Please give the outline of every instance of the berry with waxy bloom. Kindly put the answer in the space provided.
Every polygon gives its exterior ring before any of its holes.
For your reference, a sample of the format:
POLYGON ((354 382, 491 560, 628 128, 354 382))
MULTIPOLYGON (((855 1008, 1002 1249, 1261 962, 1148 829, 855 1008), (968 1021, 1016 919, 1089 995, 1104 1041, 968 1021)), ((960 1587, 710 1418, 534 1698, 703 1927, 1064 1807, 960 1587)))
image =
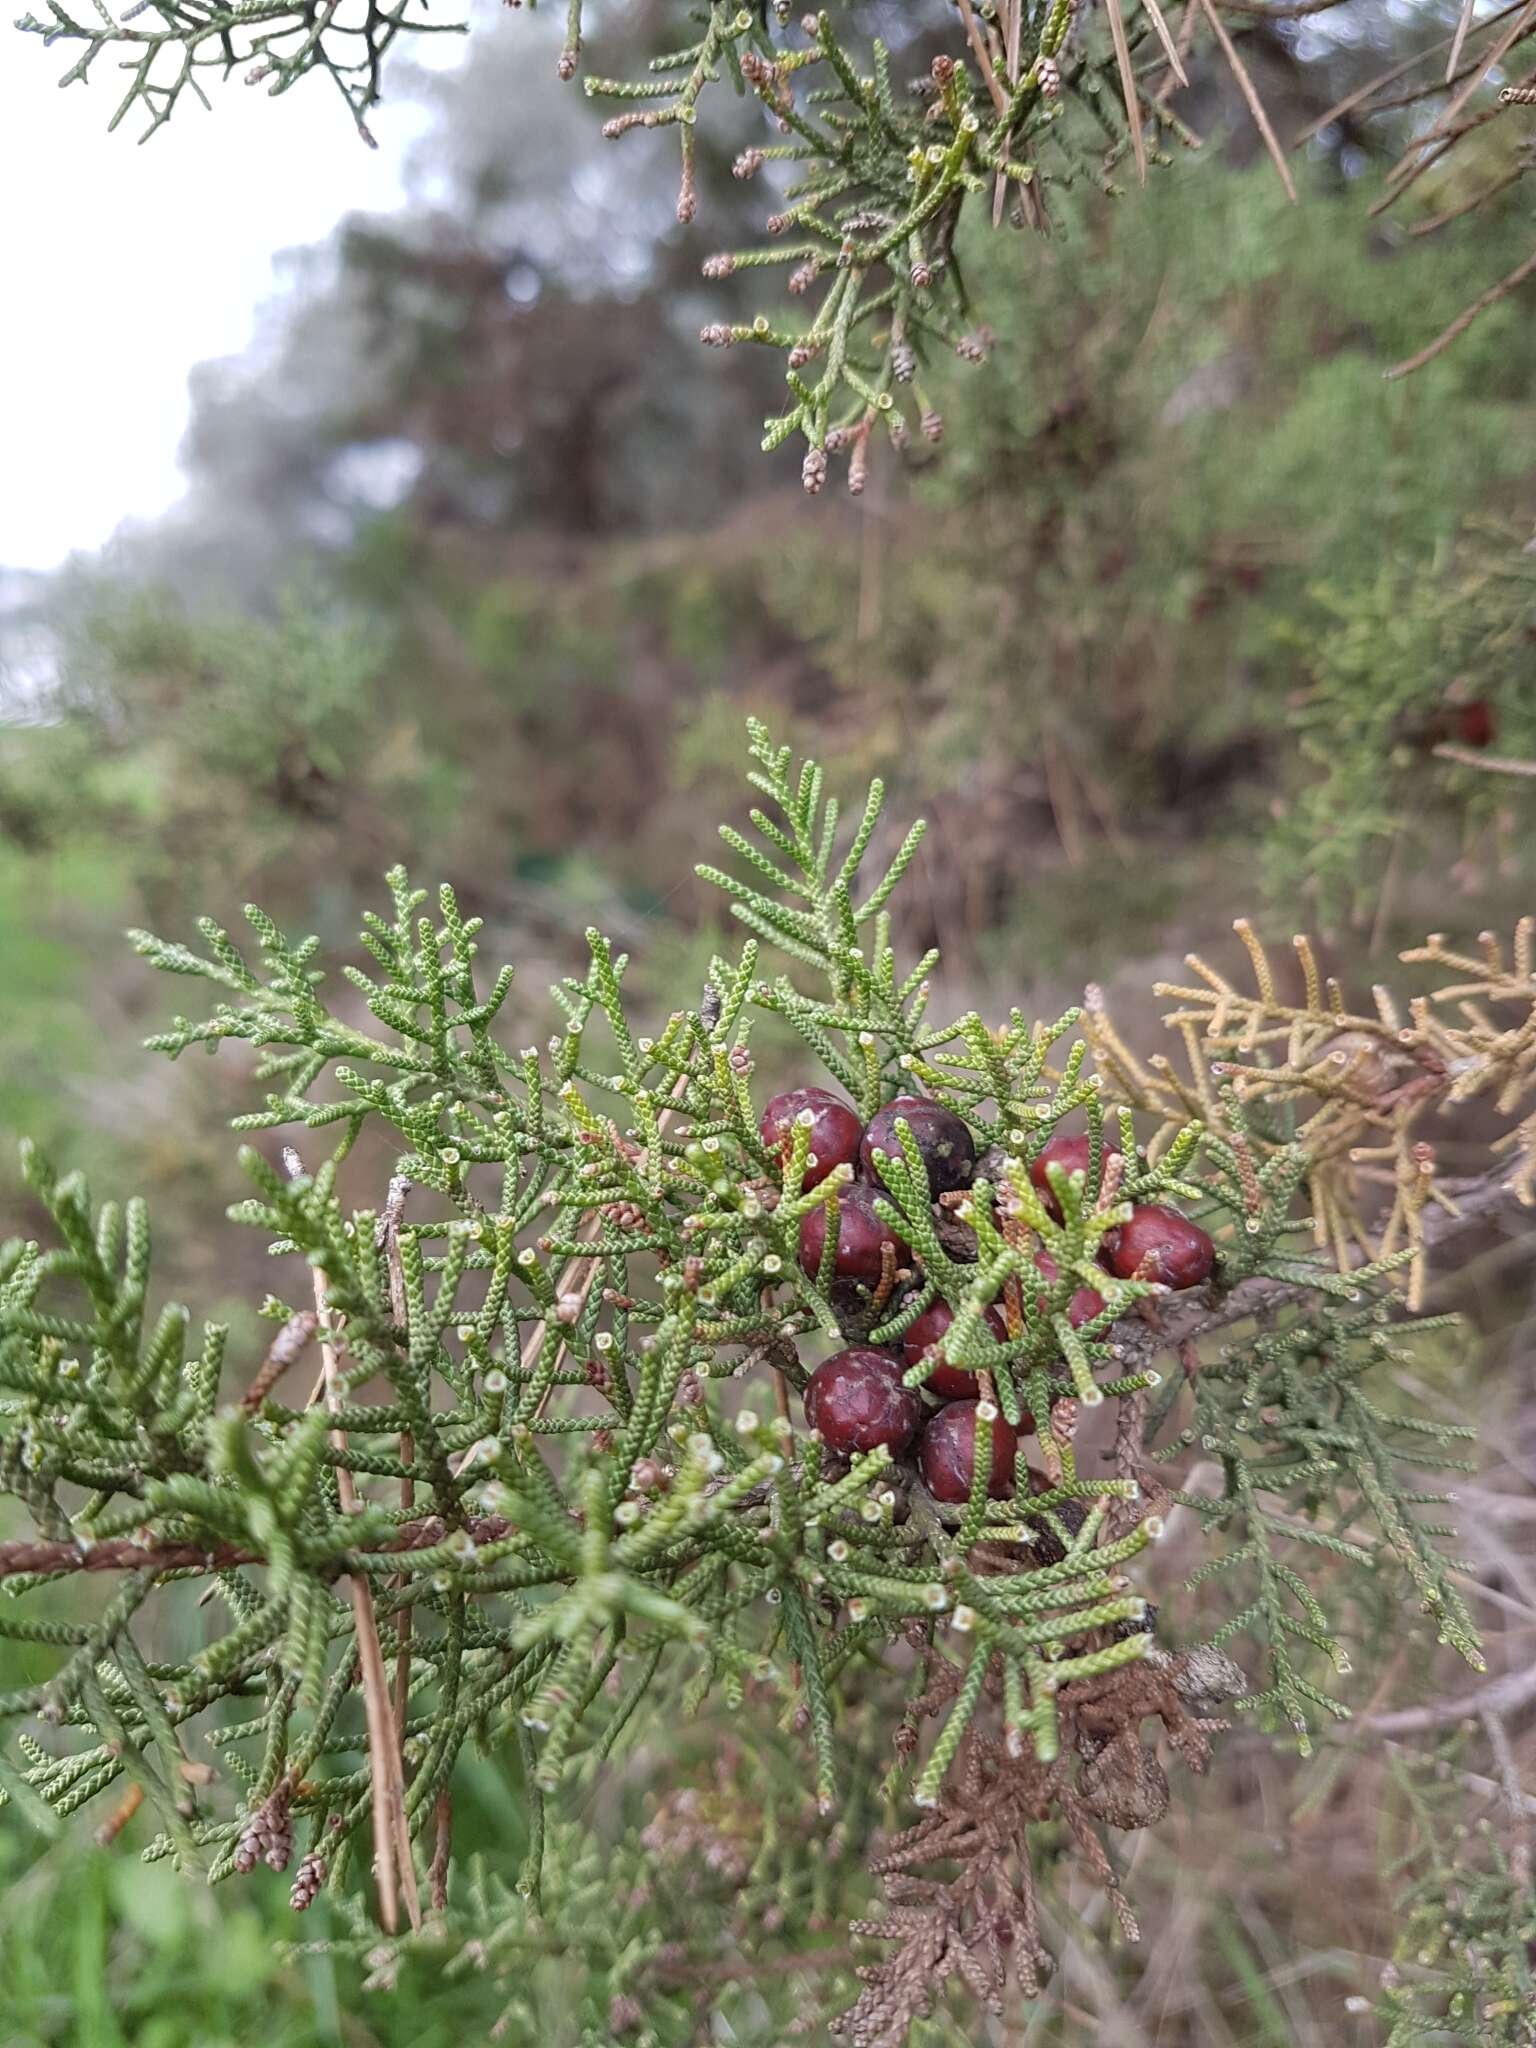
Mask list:
POLYGON ((1109 1270, 1119 1277, 1148 1279, 1179 1291, 1197 1286, 1209 1277, 1215 1265, 1215 1243, 1205 1231, 1171 1207, 1161 1204, 1136 1205, 1127 1222, 1105 1233, 1102 1255, 1109 1270))
MULTIPOLYGON (((961 1503, 969 1498, 975 1463, 975 1443, 978 1402, 957 1400, 938 1410, 928 1421, 918 1447, 919 1466, 925 1486, 935 1500, 961 1503)), ((988 1480, 988 1496, 1003 1500, 1013 1494, 1017 1451, 1017 1433, 1000 1413, 991 1421, 991 1468, 988 1480)))
MULTIPOLYGON (((837 1197, 838 1224, 833 1279, 877 1286, 883 1275, 882 1246, 891 1243, 897 1266, 911 1264, 911 1249, 875 1212, 873 1191, 863 1182, 853 1182, 839 1189, 837 1197)), ((818 1275, 829 1222, 828 1204, 820 1203, 805 1216, 800 1231, 799 1255, 802 1268, 814 1280, 818 1275)))
MULTIPOLYGON (((1053 1164, 1067 1175, 1080 1171, 1087 1175, 1090 1165, 1090 1139, 1087 1133, 1053 1135, 1029 1168, 1029 1177, 1033 1185, 1040 1193, 1047 1211, 1057 1220, 1061 1220, 1061 1210, 1045 1169, 1053 1164)), ((1119 1148, 1106 1141, 1102 1153, 1118 1152, 1119 1148)))
MULTIPOLYGON (((909 1327, 900 1339, 907 1367, 919 1364, 930 1347, 938 1344, 954 1321, 955 1311, 940 1297, 934 1301, 909 1327)), ((937 1365, 924 1383, 928 1391, 945 1399, 976 1399, 978 1391, 975 1373, 944 1361, 937 1365)), ((984 1311, 983 1322, 998 1343, 1007 1341, 1007 1325, 1000 1310, 994 1304, 984 1311)))
POLYGON ((927 1172, 931 1197, 970 1186, 975 1170, 975 1144, 968 1126, 955 1112, 928 1098, 899 1096, 877 1111, 864 1131, 859 1154, 861 1168, 868 1178, 880 1185, 880 1173, 874 1154, 878 1150, 890 1157, 903 1157, 896 1126, 898 1119, 907 1122, 927 1172))
MULTIPOLYGON (((1076 1290, 1069 1303, 1068 1318, 1071 1327, 1075 1329, 1092 1320, 1102 1312, 1105 1306, 1104 1298, 1096 1289, 1084 1286, 1076 1290)), ((1043 1246, 1036 1249, 1034 1262, 1042 1278, 1052 1283, 1059 1277, 1059 1269, 1052 1255, 1043 1246)), ((1036 1299, 1043 1306, 1044 1296, 1036 1299)))
POLYGON ((787 1158, 797 1120, 804 1112, 810 1112, 809 1159, 801 1184, 802 1193, 812 1189, 840 1164, 855 1165, 863 1129, 859 1117, 850 1104, 830 1091, 817 1087, 803 1087, 781 1093, 769 1101, 760 1120, 759 1134, 767 1151, 776 1158, 787 1158))
POLYGON ((855 1346, 842 1351, 815 1368, 805 1388, 804 1403, 808 1424, 819 1432, 829 1449, 846 1457, 886 1445, 896 1457, 909 1447, 921 1423, 924 1407, 916 1390, 903 1386, 903 1360, 892 1350, 855 1346))

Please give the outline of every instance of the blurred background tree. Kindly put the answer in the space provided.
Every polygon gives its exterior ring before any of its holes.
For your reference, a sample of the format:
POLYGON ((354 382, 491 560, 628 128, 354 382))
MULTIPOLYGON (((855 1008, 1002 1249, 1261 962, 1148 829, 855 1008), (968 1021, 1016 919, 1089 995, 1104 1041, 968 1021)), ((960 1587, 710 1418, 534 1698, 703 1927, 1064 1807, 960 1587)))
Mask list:
MULTIPOLYGON (((1306 204, 1289 207, 1222 66, 1195 75, 1189 109, 1213 142, 1116 205, 1084 187, 1059 196, 1053 238, 976 231, 964 261, 996 332, 989 365, 940 364, 932 397, 950 423, 946 447, 901 461, 878 453, 864 498, 802 516, 791 461, 764 463, 741 426, 775 399, 773 366, 752 350, 698 353, 696 332, 741 286, 698 279, 699 252, 745 232, 762 202, 724 173, 736 138, 710 134, 709 219, 678 228, 671 157, 638 141, 610 153, 578 98, 549 84, 556 23, 478 41, 461 69, 416 77, 434 123, 397 216, 346 219, 327 246, 298 254, 248 356, 195 371, 184 505, 9 615, 13 662, 31 680, 0 740, 0 899, 21 987, 49 1006, 90 1001, 103 1100, 63 1107, 39 1064, 31 998, 9 1005, 2 1070, 8 1123, 76 1122, 104 1144, 147 1000, 111 943, 125 922, 232 916, 248 895, 341 941, 360 882, 393 856, 453 872, 555 962, 572 886, 679 942, 705 906, 672 880, 729 776, 741 709, 754 707, 934 814, 928 921, 946 926, 949 972, 1028 1001, 1070 992, 1086 948, 1108 978, 1215 934, 1260 888, 1338 932, 1361 923, 1379 947, 1444 912, 1423 898, 1452 865, 1478 922, 1500 921, 1524 784, 1437 757, 1447 691, 1489 705, 1491 751, 1530 752, 1533 715, 1519 657, 1532 593, 1522 557, 1536 396, 1512 301, 1409 381, 1380 376, 1521 249, 1519 191, 1427 241, 1365 219, 1392 137, 1336 121, 1298 158, 1306 204)), ((1439 19, 1416 11, 1396 26, 1352 7, 1315 32, 1261 25, 1251 54, 1281 134, 1296 131, 1439 19)), ((612 70, 653 44, 657 10, 633 7, 604 25, 612 70)))

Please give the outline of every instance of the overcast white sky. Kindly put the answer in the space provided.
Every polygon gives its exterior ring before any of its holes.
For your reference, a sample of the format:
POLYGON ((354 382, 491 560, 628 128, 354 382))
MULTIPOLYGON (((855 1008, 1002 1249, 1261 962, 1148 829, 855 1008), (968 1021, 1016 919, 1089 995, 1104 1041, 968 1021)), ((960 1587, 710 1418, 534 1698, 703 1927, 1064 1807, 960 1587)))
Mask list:
MULTIPOLYGON (((281 249, 317 240, 349 209, 387 207, 400 193, 406 150, 422 119, 397 91, 370 119, 381 147, 366 149, 329 82, 313 76, 276 101, 236 80, 215 94, 211 114, 189 101, 142 149, 129 122, 107 135, 117 77, 104 53, 99 81, 57 89, 73 54, 12 28, 7 7, 0 31, 0 264, 6 306, 0 321, 0 566, 49 568, 72 549, 100 546, 125 517, 156 514, 180 495, 176 453, 187 416, 186 373, 203 358, 238 352, 250 337, 255 309, 273 290, 273 257, 281 249)), ((460 38, 421 37, 399 55, 406 61, 457 62, 464 51, 460 38)))

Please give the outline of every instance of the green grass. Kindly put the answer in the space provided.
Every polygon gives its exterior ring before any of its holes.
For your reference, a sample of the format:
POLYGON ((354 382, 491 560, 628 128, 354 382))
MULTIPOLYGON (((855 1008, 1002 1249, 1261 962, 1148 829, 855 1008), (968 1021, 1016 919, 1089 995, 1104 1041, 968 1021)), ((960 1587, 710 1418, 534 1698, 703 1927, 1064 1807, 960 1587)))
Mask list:
POLYGON ((271 2048, 307 2048, 374 2036, 340 2031, 334 1969, 325 1957, 285 1964, 274 1951, 278 1882, 250 1885, 244 1900, 224 1902, 180 1880, 168 1866, 142 1866, 135 1856, 92 1850, 88 1836, 67 1837, 24 1867, 25 1847, 10 1833, 0 1836, 0 1870, 6 1878, 7 1907, 0 1933, 0 2040, 14 2048, 222 2048, 259 2041, 271 2048))

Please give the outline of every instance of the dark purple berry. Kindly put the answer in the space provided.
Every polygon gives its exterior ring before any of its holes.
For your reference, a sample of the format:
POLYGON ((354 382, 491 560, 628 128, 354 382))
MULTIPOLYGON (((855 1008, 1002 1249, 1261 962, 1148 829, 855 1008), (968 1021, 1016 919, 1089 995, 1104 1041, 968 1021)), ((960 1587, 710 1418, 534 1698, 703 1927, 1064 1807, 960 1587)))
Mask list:
POLYGON ((819 1432, 830 1451, 845 1455, 867 1452, 883 1444, 897 1457, 908 1448, 922 1422, 923 1404, 916 1390, 903 1386, 903 1362, 896 1352, 870 1347, 851 1347, 836 1354, 815 1369, 806 1386, 804 1402, 808 1424, 819 1432))
MULTIPOLYGON (((939 1297, 909 1327, 901 1339, 905 1362, 908 1367, 919 1364, 929 1347, 938 1344, 954 1321, 954 1312, 947 1302, 939 1297)), ((975 1374, 945 1361, 938 1364, 923 1384, 928 1391, 945 1399, 976 1400, 978 1391, 975 1374)), ((1007 1341, 1007 1329, 1003 1316, 994 1305, 985 1309, 983 1321, 999 1343, 1007 1341)))
POLYGON ((1175 1290, 1196 1287, 1210 1276, 1215 1263, 1215 1247, 1210 1235, 1172 1208, 1158 1203, 1135 1206, 1128 1221, 1104 1234, 1103 1255, 1109 1271, 1124 1279, 1136 1278, 1158 1282, 1175 1290))
MULTIPOLYGON (((918 1459, 923 1480, 932 1498, 948 1502, 963 1502, 969 1498, 975 1463, 976 1401, 955 1401, 938 1410, 928 1421, 919 1444, 918 1459)), ((991 1423, 991 1469, 987 1491, 993 1499, 1009 1498, 1013 1494, 1017 1448, 1017 1433, 1000 1414, 991 1423)))
MULTIPOLYGON (((1102 1312, 1105 1306, 1104 1299, 1097 1290, 1085 1286, 1080 1288, 1073 1294, 1068 1309, 1068 1319, 1071 1327, 1075 1329, 1092 1320, 1102 1312)), ((1036 1249, 1034 1264, 1041 1275, 1047 1282, 1055 1282, 1059 1276, 1059 1269, 1052 1255, 1042 1247, 1036 1249)), ((1044 1296, 1037 1298, 1037 1304, 1043 1306, 1044 1296)))
MULTIPOLYGON (((1086 1175, 1090 1165, 1090 1137, 1085 1133, 1053 1136, 1029 1167, 1029 1178, 1041 1195, 1047 1211, 1057 1220, 1061 1220, 1061 1209, 1046 1173, 1048 1165, 1054 1165, 1067 1175, 1080 1171, 1086 1175)), ((1119 1148, 1107 1143, 1103 1149, 1105 1157, 1110 1152, 1118 1152, 1119 1148)))
POLYGON ((1456 710, 1457 735, 1463 744, 1477 748, 1485 748, 1492 744, 1497 732, 1497 720, 1493 708, 1486 699, 1479 698, 1461 705, 1456 710))
POLYGON ((858 1157, 865 1176, 880 1185, 880 1177, 874 1154, 877 1149, 890 1157, 903 1155, 895 1126, 898 1119, 906 1120, 927 1171, 931 1197, 970 1186, 975 1170, 975 1146, 969 1128, 957 1114, 936 1102, 923 1097, 898 1097, 876 1112, 864 1132, 858 1157))
MULTIPOLYGON (((859 1282, 872 1287, 881 1281, 883 1272, 882 1245, 892 1244, 897 1266, 910 1265, 912 1257, 911 1249, 874 1211, 874 1192, 863 1182, 854 1182, 840 1189, 837 1196, 838 1228, 833 1279, 859 1282)), ((799 1253, 802 1269, 813 1279, 818 1276, 828 1225, 828 1204, 820 1203, 807 1214, 801 1225, 799 1253)))
POLYGON ((812 1116, 808 1146, 813 1163, 808 1163, 801 1185, 802 1193, 819 1184, 837 1165, 856 1163, 862 1131, 859 1117, 850 1104, 829 1091, 813 1086, 783 1092, 768 1102, 759 1124, 759 1134, 767 1151, 778 1160, 788 1155, 797 1116, 808 1110, 812 1116))

